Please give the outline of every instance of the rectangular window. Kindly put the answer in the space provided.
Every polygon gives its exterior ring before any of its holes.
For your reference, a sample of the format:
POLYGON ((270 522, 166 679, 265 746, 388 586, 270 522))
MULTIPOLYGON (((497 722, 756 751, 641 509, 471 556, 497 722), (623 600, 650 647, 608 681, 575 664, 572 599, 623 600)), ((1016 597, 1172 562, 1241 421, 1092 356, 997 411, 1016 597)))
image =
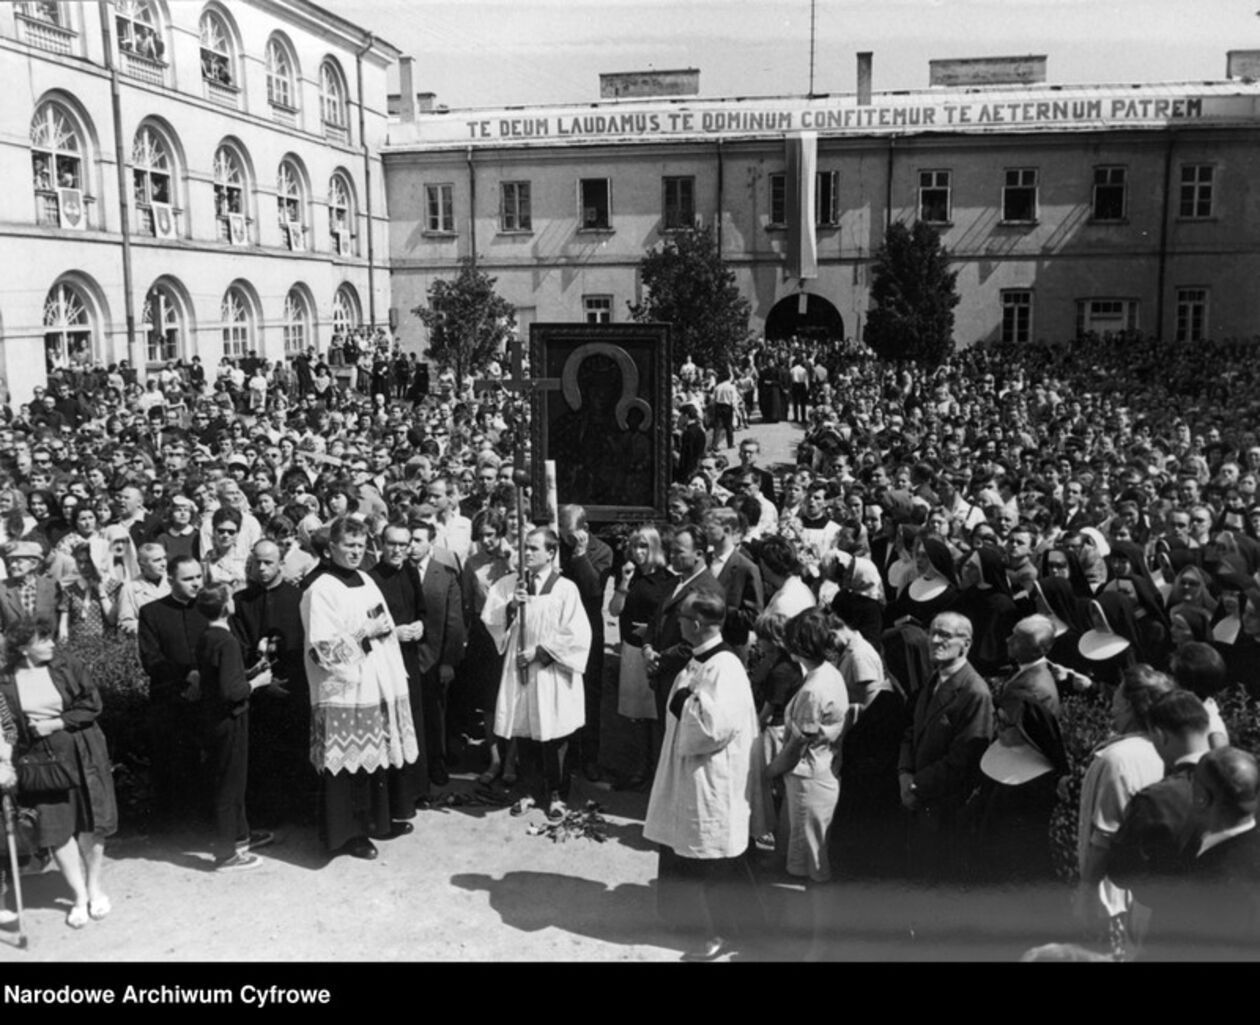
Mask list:
POLYGON ((691 176, 663 177, 663 230, 677 230, 695 227, 695 178, 691 176))
POLYGON ((1177 290, 1176 324, 1176 341, 1181 342, 1198 342, 1207 337, 1208 290, 1204 288, 1183 288, 1177 290))
POLYGON ((1003 343, 1025 344, 1031 342, 1032 294, 1030 290, 1005 290, 1001 292, 1002 314, 1002 330, 1001 339, 1003 343))
POLYGON ((946 224, 951 221, 951 172, 947 170, 929 170, 919 172, 919 220, 927 223, 946 224))
POLYGON ((1037 221, 1037 181, 1038 173, 1035 168, 1016 168, 1005 170, 1005 183, 1003 191, 1002 218, 1003 222, 1030 223, 1037 221))
POLYGON ((1126 168, 1121 166, 1099 166, 1094 168, 1092 219, 1098 221, 1119 221, 1124 219, 1126 212, 1126 168))
POLYGON ((1117 332, 1137 330, 1138 324, 1138 300, 1099 298, 1078 300, 1077 305, 1077 335, 1093 333, 1104 335, 1117 332))
POLYGON ((1182 165, 1180 187, 1180 218, 1202 219, 1212 217, 1214 166, 1205 164, 1182 165))
POLYGON ((579 186, 580 225, 583 230, 607 230, 611 228, 610 211, 610 182, 607 178, 580 179, 579 186))
POLYGON ((527 232, 532 230, 530 183, 527 181, 501 182, 501 232, 527 232))
POLYGON ((838 171, 817 172, 816 179, 815 204, 815 224, 820 225, 838 225, 838 171))
POLYGON ((786 175, 782 173, 776 173, 768 175, 770 190, 770 225, 785 225, 787 220, 786 201, 786 175))
POLYGON ((583 299, 584 310, 586 322, 590 324, 604 324, 611 323, 612 317, 612 296, 606 295, 585 295, 583 299))
POLYGON ((453 205, 453 184, 439 184, 437 185, 426 185, 426 230, 435 233, 455 233, 453 205))

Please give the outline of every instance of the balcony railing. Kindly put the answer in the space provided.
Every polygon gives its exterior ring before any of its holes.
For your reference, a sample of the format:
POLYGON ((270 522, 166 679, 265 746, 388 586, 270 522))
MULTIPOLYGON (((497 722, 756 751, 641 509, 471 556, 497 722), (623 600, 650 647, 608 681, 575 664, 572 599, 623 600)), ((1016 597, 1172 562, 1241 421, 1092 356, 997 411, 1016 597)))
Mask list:
POLYGON ((74 49, 75 32, 61 26, 17 13, 15 18, 20 28, 22 40, 29 44, 55 53, 72 54, 74 49))
POLYGON ((122 70, 130 76, 160 86, 165 84, 165 75, 167 64, 163 61, 126 50, 121 50, 122 70))
POLYGON ((238 87, 208 79, 203 79, 206 97, 213 102, 234 109, 239 108, 239 99, 241 91, 238 87))

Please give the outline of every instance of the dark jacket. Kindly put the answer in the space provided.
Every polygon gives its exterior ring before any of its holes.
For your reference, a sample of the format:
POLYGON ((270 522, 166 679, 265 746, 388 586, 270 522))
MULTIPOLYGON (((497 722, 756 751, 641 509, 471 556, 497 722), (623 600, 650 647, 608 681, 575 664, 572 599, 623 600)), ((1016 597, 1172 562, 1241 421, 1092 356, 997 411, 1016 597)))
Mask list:
POLYGON ((183 604, 169 594, 142 606, 138 620, 138 645, 141 664, 149 678, 151 700, 165 700, 182 693, 187 686, 186 677, 195 666, 196 643, 210 623, 193 603, 183 604))
POLYGON ((754 624, 764 607, 764 593, 760 570, 752 561, 735 549, 720 570, 717 581, 726 595, 727 614, 722 630, 723 640, 734 648, 747 644, 754 624))
POLYGON ((455 569, 431 555, 422 582, 424 605, 424 635, 419 644, 419 668, 422 673, 438 665, 457 666, 462 659, 465 645, 465 627, 462 610, 462 594, 459 575, 455 569))
POLYGON ((926 684, 920 691, 915 702, 912 722, 904 734, 898 766, 899 773, 908 772, 913 775, 918 799, 923 805, 945 811, 956 810, 963 804, 977 781, 979 763, 993 735, 993 703, 988 684, 970 664, 965 664, 958 672, 934 688, 926 684))
MULTIPOLYGON (((7 631, 17 622, 27 615, 20 596, 20 585, 7 578, 0 586, 0 630, 7 631)), ((57 586, 53 578, 39 574, 36 578, 36 588, 35 617, 47 619, 56 622, 58 609, 57 586)))

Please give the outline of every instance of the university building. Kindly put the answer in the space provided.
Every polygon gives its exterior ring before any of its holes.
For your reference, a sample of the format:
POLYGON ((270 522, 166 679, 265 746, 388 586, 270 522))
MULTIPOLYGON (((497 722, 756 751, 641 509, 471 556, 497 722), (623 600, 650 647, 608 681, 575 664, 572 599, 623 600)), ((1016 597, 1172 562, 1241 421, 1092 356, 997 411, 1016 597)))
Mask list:
POLYGON ((50 368, 126 360, 141 370, 198 355, 212 372, 222 355, 254 351, 274 361, 312 344, 325 348, 335 328, 383 317, 388 304, 387 221, 379 154, 386 132, 386 69, 399 55, 392 45, 304 0, 203 1, 119 0, 111 3, 32 2, 0 5, 0 76, 6 88, 0 115, 0 228, 0 370, 16 402, 26 401, 50 368))
POLYGON ((403 338, 422 346, 424 328, 408 311, 424 302, 431 281, 455 273, 461 259, 474 258, 516 308, 523 332, 532 321, 624 321, 643 290, 636 270, 644 251, 681 227, 712 228, 754 313, 753 329, 777 337, 801 331, 860 338, 869 309, 872 259, 890 222, 922 220, 938 227, 958 273, 957 343, 965 345, 997 339, 1030 342, 1129 328, 1181 339, 1251 337, 1260 331, 1260 92, 1253 53, 1230 53, 1227 79, 1200 83, 1060 87, 1045 82, 1045 57, 933 62, 929 89, 872 94, 870 55, 860 55, 854 95, 717 99, 699 98, 696 71, 664 73, 666 96, 651 75, 604 76, 602 100, 581 105, 449 110, 413 100, 407 60, 383 156, 390 213, 391 300, 403 338))

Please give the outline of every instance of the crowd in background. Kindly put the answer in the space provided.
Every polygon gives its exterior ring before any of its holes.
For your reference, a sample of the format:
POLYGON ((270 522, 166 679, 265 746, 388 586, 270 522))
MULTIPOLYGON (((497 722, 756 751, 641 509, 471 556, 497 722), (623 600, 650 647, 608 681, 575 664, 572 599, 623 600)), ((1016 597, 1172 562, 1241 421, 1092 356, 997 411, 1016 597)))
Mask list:
MULTIPOLYGON (((1255 760, 1232 746, 1214 698, 1234 682, 1260 692, 1260 394, 1253 350, 1237 344, 1177 345, 1124 334, 1053 345, 972 347, 935 368, 881 362, 859 346, 825 340, 762 341, 732 365, 715 370, 684 360, 675 378, 672 483, 663 520, 600 538, 579 507, 562 511, 556 564, 577 585, 593 636, 585 669, 585 723, 565 753, 590 780, 648 793, 655 784, 677 691, 703 622, 712 622, 747 674, 757 718, 745 830, 754 853, 819 887, 831 880, 887 874, 937 883, 1051 879, 1050 818, 1069 770, 1060 717, 1068 694, 1111 703, 1116 736, 1091 762, 1080 797, 1078 910, 1121 950, 1149 932, 1152 950, 1205 920, 1193 908, 1220 908, 1221 887, 1239 895, 1228 923, 1254 943, 1259 873, 1242 858, 1221 867, 1221 841, 1254 834, 1255 760), (1152 841, 1125 817, 1150 786, 1185 777, 1173 800, 1179 833, 1152 841), (601 758, 601 695, 606 684, 638 739, 638 765, 614 767, 601 758), (791 418, 805 430, 792 468, 764 465, 755 426, 791 418), (619 658, 605 680, 604 615, 619 620, 619 658), (1149 929, 1133 909, 1156 906, 1149 929)), ((483 753, 481 784, 517 783, 517 751, 493 738, 501 655, 481 618, 490 589, 516 570, 514 458, 523 427, 512 395, 429 373, 382 332, 361 331, 281 364, 228 358, 209 376, 196 360, 151 370, 142 386, 125 366, 58 375, 0 423, 0 532, 8 578, 0 588, 0 622, 9 650, 7 679, 44 698, 52 732, 89 733, 101 699, 58 641, 135 632, 153 694, 155 809, 172 816, 196 806, 172 741, 184 729, 186 661, 173 675, 170 636, 146 636, 144 608, 157 600, 190 609, 203 588, 236 601, 208 606, 240 642, 245 663, 267 662, 236 705, 252 704, 249 803, 274 821, 314 798, 304 766, 310 726, 297 609, 303 583, 329 562, 330 528, 349 517, 365 525, 364 569, 386 559, 389 525, 405 530, 406 560, 423 568, 423 653, 407 665, 424 699, 414 704, 426 776, 413 795, 422 804, 459 764, 469 737, 483 753)), ((99 881, 101 842, 118 825, 103 748, 80 743, 84 773, 68 812, 47 817, 38 847, 52 850, 80 900, 75 926, 109 912, 99 881)), ((247 864, 267 836, 236 823, 215 857, 247 864)))

